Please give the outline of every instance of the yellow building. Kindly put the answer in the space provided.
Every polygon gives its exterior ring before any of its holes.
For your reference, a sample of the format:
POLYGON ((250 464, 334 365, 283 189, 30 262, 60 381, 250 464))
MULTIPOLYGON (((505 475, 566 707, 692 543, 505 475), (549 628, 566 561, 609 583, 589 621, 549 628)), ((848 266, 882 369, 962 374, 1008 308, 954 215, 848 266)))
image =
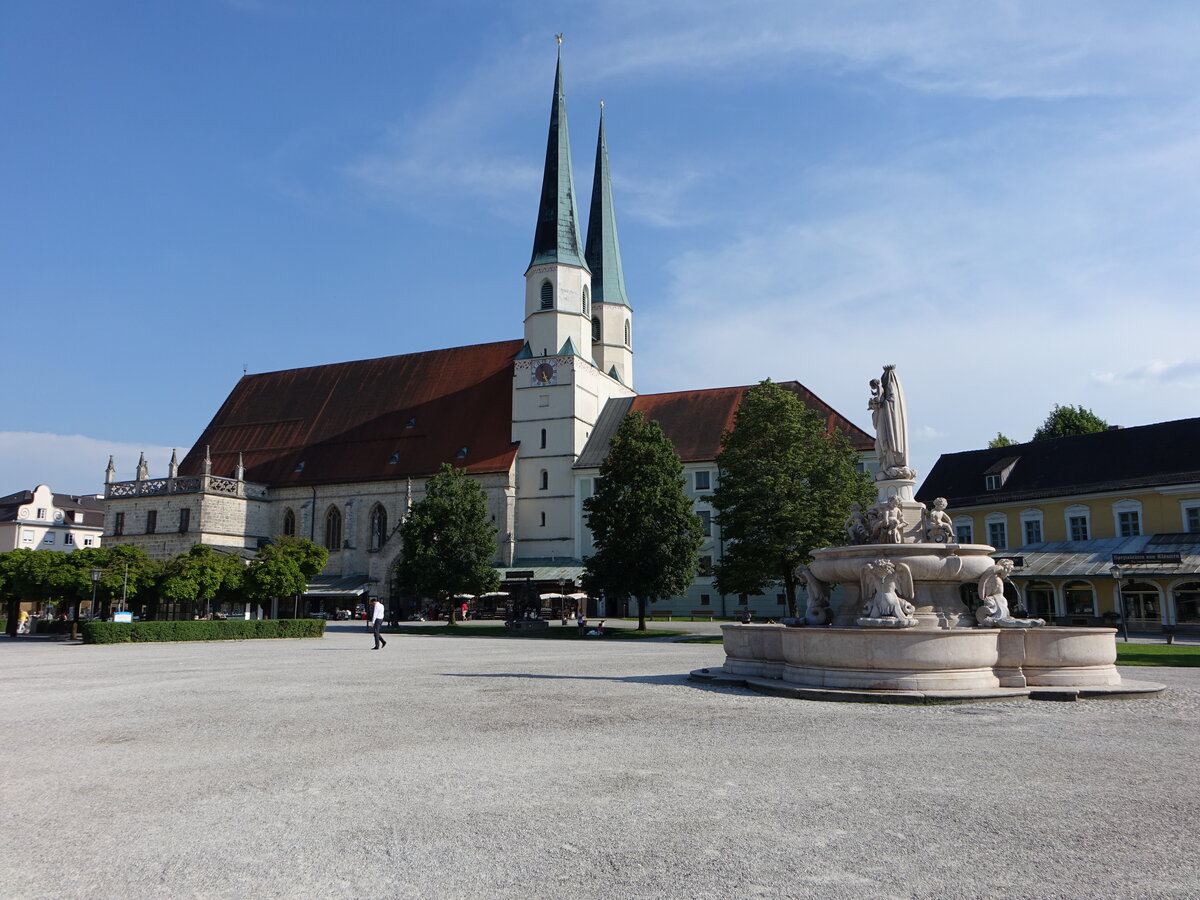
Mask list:
POLYGON ((918 492, 918 499, 930 505, 936 496, 947 499, 959 543, 985 543, 1016 564, 1012 579, 1016 592, 1009 602, 1061 625, 1117 625, 1125 609, 1130 631, 1200 633, 1200 450, 1200 418, 1196 418, 941 456, 918 492))

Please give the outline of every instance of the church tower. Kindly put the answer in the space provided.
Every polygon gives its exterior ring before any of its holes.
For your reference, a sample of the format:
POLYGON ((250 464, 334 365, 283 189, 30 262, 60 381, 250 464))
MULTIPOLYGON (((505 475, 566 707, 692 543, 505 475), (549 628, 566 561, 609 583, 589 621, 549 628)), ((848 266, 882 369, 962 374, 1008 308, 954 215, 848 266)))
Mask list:
POLYGON ((573 467, 608 399, 633 395, 619 366, 611 374, 594 360, 592 274, 585 257, 572 170, 560 50, 556 68, 543 179, 531 259, 525 275, 524 344, 514 363, 512 437, 517 443, 515 565, 530 565, 539 560, 568 560, 577 556, 578 503, 573 467))
POLYGON ((632 311, 625 287, 610 180, 602 102, 585 253, 585 260, 592 274, 591 349, 596 363, 606 373, 615 374, 623 384, 633 388, 632 311))

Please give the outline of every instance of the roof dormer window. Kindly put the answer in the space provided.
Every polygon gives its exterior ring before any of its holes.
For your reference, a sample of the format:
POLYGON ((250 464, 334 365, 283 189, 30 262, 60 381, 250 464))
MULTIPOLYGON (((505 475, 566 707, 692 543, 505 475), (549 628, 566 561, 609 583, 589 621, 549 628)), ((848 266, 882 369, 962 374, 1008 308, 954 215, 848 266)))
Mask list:
POLYGON ((1018 461, 1020 457, 1005 457, 998 460, 984 471, 984 490, 989 491, 997 491, 1004 487, 1010 475, 1018 461))
POLYGON ((988 491, 992 491, 999 490, 1001 484, 1001 480, 999 474, 990 474, 985 476, 985 489, 988 491))

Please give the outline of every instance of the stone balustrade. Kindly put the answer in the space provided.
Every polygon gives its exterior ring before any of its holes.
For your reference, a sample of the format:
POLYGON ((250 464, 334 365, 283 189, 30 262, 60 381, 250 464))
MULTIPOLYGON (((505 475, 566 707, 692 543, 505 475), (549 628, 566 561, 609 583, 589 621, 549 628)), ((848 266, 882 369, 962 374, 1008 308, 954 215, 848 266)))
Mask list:
POLYGON ((163 495, 206 493, 249 499, 262 500, 267 498, 268 485, 248 482, 232 478, 208 475, 148 479, 108 483, 105 487, 105 500, 163 495))

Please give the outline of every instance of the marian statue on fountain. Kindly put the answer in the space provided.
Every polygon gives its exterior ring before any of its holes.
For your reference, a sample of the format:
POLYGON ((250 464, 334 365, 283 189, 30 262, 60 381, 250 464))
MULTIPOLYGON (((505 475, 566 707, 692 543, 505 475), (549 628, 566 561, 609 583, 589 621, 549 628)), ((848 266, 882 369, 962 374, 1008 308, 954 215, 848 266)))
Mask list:
POLYGON ((897 479, 915 479, 916 473, 908 464, 908 434, 905 401, 902 388, 894 365, 886 365, 880 379, 872 379, 870 383, 871 395, 868 404, 876 434, 875 447, 879 460, 879 471, 876 476, 876 480, 897 479))

